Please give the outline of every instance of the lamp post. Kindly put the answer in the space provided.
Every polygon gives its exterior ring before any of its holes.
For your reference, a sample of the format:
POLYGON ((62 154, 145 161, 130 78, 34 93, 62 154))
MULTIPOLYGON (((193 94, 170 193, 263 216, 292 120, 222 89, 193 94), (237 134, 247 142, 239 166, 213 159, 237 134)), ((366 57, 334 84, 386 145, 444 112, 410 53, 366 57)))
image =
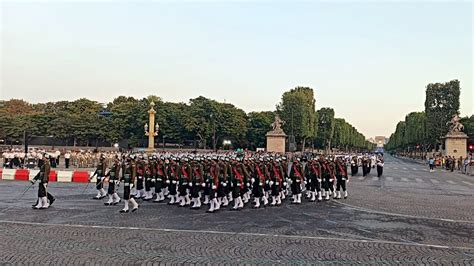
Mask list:
POLYGON ((155 106, 154 102, 150 102, 150 109, 148 110, 149 118, 149 123, 148 123, 144 125, 145 135, 148 136, 148 151, 150 151, 150 152, 154 150, 154 139, 158 134, 159 129, 159 125, 157 122, 155 125, 155 117, 156 111, 154 110, 154 106, 155 106))

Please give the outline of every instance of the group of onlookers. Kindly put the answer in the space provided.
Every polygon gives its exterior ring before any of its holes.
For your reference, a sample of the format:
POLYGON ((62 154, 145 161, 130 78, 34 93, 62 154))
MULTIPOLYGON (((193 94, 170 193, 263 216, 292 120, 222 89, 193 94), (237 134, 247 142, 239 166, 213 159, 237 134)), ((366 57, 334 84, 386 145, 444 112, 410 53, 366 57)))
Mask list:
POLYGON ((472 154, 467 155, 469 156, 456 158, 453 156, 445 156, 441 155, 431 156, 428 159, 428 163, 432 172, 436 167, 443 168, 447 170, 452 172, 456 170, 464 174, 469 174, 473 173, 472 168, 474 165, 474 159, 472 154))

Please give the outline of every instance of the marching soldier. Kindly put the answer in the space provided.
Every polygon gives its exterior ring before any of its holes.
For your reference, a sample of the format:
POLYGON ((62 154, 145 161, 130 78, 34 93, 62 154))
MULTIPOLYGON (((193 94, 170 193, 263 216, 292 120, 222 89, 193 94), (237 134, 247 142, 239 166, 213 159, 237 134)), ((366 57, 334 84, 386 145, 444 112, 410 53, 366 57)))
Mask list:
MULTIPOLYGON (((179 164, 175 161, 175 159, 175 158, 171 158, 169 167, 168 168, 168 175, 167 173, 168 178, 166 181, 168 188, 170 198, 169 205, 177 204, 179 202, 178 199, 177 189, 178 181, 178 174, 180 170, 179 164)), ((176 160, 178 160, 178 158, 177 157, 176 160)))
POLYGON ((124 185, 124 192, 123 196, 124 202, 125 203, 124 208, 119 212, 122 213, 128 213, 129 211, 129 202, 130 204, 131 202, 133 207, 132 212, 136 212, 134 211, 138 210, 139 206, 135 199, 131 196, 131 189, 133 188, 136 177, 136 166, 134 161, 132 157, 128 157, 127 162, 124 166, 124 170, 122 174, 122 180, 121 180, 124 185))
POLYGON ((200 192, 201 188, 204 183, 204 169, 203 165, 198 161, 200 161, 199 157, 196 162, 193 164, 192 169, 193 173, 192 178, 190 183, 191 191, 191 199, 194 205, 190 208, 192 209, 198 209, 201 207, 200 192))
POLYGON ((98 190, 98 194, 92 199, 99 200, 105 198, 107 194, 103 187, 103 184, 106 172, 107 166, 105 161, 105 157, 101 154, 99 162, 93 175, 89 178, 89 182, 94 176, 98 177, 96 179, 96 189, 98 190))
POLYGON ((337 180, 336 177, 336 165, 334 161, 334 158, 330 158, 329 163, 328 162, 330 176, 329 183, 329 195, 332 195, 334 199, 335 197, 336 199, 336 187, 335 185, 337 180))
POLYGON ((370 165, 369 160, 368 158, 364 156, 362 160, 362 165, 363 177, 366 177, 370 172, 370 165))
POLYGON ((283 170, 284 175, 283 178, 283 182, 281 194, 281 199, 284 200, 288 194, 289 193, 288 190, 289 190, 288 185, 289 181, 288 172, 288 166, 287 159, 284 155, 281 159, 281 163, 283 170))
POLYGON ((139 156, 137 161, 136 164, 136 189, 136 193, 134 197, 137 199, 145 198, 144 183, 145 167, 145 163, 142 156, 139 156))
POLYGON ((109 182, 108 189, 107 194, 108 192, 108 201, 104 203, 105 206, 116 205, 121 201, 121 200, 116 191, 118 187, 120 182, 119 180, 119 176, 121 167, 118 158, 116 158, 110 170, 110 171, 104 176, 109 178, 109 182))
POLYGON ((357 157, 355 156, 353 156, 351 162, 351 176, 353 176, 357 175, 358 171, 358 166, 357 157))
POLYGON ((227 196, 228 194, 228 182, 229 184, 228 171, 229 171, 228 166, 225 162, 224 160, 217 160, 217 156, 216 155, 213 159, 214 161, 218 161, 217 164, 219 183, 217 186, 217 196, 219 200, 222 205, 222 207, 227 207, 229 203, 227 196))
POLYGON ((383 172, 384 161, 383 156, 379 155, 377 158, 376 165, 377 163, 377 176, 380 178, 382 176, 383 172))
POLYGON ((184 161, 181 165, 180 170, 180 176, 178 189, 179 195, 179 203, 180 201, 179 207, 182 207, 190 205, 190 198, 188 192, 189 185, 191 180, 192 171, 191 167, 189 163, 189 159, 185 156, 184 161))
POLYGON ((153 194, 151 190, 152 186, 153 174, 154 168, 151 161, 149 160, 145 160, 144 163, 144 175, 145 189, 144 196, 145 194, 144 201, 149 201, 153 198, 153 194))
POLYGON ((37 209, 47 209, 55 200, 54 196, 50 194, 47 190, 47 188, 49 180, 50 168, 50 164, 49 159, 47 154, 46 153, 43 157, 43 163, 40 169, 40 171, 31 182, 34 184, 38 179, 40 182, 38 190, 38 199, 37 204, 32 208, 37 209))
POLYGON ((337 181, 337 196, 334 198, 341 199, 341 191, 340 193, 341 187, 344 193, 344 199, 346 199, 348 195, 346 188, 346 183, 348 180, 347 167, 345 163, 339 158, 336 162, 335 168, 335 172, 337 181))
POLYGON ((301 193, 302 193, 301 189, 301 185, 304 181, 303 171, 302 166, 300 163, 300 158, 295 158, 292 165, 290 173, 290 178, 292 182, 291 186, 293 198, 293 204, 301 204, 301 193))
POLYGON ((260 199, 264 197, 264 193, 263 188, 266 181, 265 177, 267 172, 266 164, 265 166, 263 157, 260 157, 259 162, 254 164, 254 176, 251 180, 253 185, 252 186, 252 192, 254 196, 254 201, 255 205, 254 208, 260 208, 260 199))
POLYGON ((316 194, 317 196, 318 201, 322 201, 321 190, 321 167, 318 161, 316 160, 312 160, 307 164, 306 171, 306 176, 310 185, 311 196, 309 200, 313 202, 316 201, 316 194))
POLYGON ((243 190, 244 174, 242 168, 241 163, 234 159, 233 160, 231 164, 231 178, 232 196, 234 200, 234 207, 231 209, 235 211, 240 210, 243 208, 244 204, 242 200, 241 194, 242 188, 243 190))
POLYGON ((331 167, 330 169, 329 162, 325 159, 321 159, 320 163, 321 165, 322 184, 323 186, 322 197, 325 197, 325 200, 329 200, 330 194, 330 189, 332 177, 331 167))
POLYGON ((206 182, 206 187, 210 186, 209 187, 209 191, 210 191, 209 195, 210 207, 208 211, 206 212, 212 213, 220 209, 220 204, 222 203, 218 201, 217 194, 219 183, 219 166, 216 162, 211 160, 208 168, 208 173, 205 174, 207 175, 206 182))
POLYGON ((280 206, 281 204, 281 200, 280 193, 284 175, 282 166, 281 165, 278 160, 275 160, 271 165, 270 177, 271 177, 270 185, 271 189, 272 201, 271 206, 280 206))
POLYGON ((156 198, 153 202, 162 202, 165 198, 164 192, 163 190, 163 186, 166 180, 166 168, 165 163, 169 161, 167 159, 164 163, 161 157, 156 164, 155 162, 155 168, 156 166, 155 173, 155 190, 156 198))

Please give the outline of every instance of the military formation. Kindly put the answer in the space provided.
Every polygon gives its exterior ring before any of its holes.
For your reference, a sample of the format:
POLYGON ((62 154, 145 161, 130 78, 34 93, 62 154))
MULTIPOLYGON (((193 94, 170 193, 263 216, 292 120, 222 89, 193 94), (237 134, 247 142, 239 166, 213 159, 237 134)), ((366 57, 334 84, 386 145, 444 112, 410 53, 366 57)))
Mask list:
MULTIPOLYGON (((208 207, 207 212, 213 213, 223 208, 238 211, 246 207, 259 208, 269 206, 280 206, 284 200, 290 200, 292 204, 301 204, 303 195, 310 202, 319 202, 348 197, 347 185, 349 181, 348 168, 350 166, 351 176, 357 175, 361 166, 364 177, 377 165, 377 171, 379 175, 383 164, 383 156, 357 156, 341 155, 323 156, 317 155, 293 156, 289 160, 286 156, 264 153, 242 153, 210 154, 183 153, 177 154, 169 153, 148 155, 144 153, 116 155, 111 164, 104 154, 100 155, 96 169, 90 177, 89 181, 96 177, 95 188, 98 192, 92 199, 99 200, 106 198, 105 206, 115 206, 123 201, 124 206, 120 213, 135 212, 139 207, 138 202, 164 203, 194 209, 208 207)), ((56 199, 47 191, 49 174, 51 168, 49 154, 43 154, 39 173, 33 178, 32 183, 39 182, 38 201, 33 205, 33 209, 47 209, 56 199)))
POLYGON ((290 200, 292 204, 301 204, 304 198, 312 203, 348 197, 347 185, 349 181, 348 166, 351 166, 351 175, 356 175, 361 164, 366 175, 372 167, 372 160, 368 157, 351 157, 346 155, 330 156, 294 156, 290 159, 284 156, 264 153, 246 154, 153 154, 149 155, 141 153, 116 156, 112 164, 108 165, 105 156, 101 157, 94 173, 90 178, 96 177, 97 194, 92 199, 101 200, 106 198, 105 206, 114 206, 123 201, 124 205, 122 213, 135 212, 139 207, 139 202, 162 203, 195 209, 207 208, 207 212, 213 213, 223 208, 238 211, 245 207, 258 208, 269 206, 280 206, 284 200, 290 200))

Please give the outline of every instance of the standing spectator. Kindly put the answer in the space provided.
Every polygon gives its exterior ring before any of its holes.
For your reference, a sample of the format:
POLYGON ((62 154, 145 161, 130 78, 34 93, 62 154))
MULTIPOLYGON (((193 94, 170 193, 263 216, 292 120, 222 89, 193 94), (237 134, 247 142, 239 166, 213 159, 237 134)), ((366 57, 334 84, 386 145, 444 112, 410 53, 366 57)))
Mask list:
POLYGON ((455 167, 455 161, 456 161, 454 157, 451 158, 450 156, 450 165, 449 169, 452 173, 454 171, 455 167))
POLYGON ((54 155, 55 157, 56 162, 56 166, 59 167, 60 163, 60 158, 61 152, 58 150, 57 150, 54 155))
POLYGON ((430 172, 434 172, 434 167, 435 161, 433 157, 430 157, 429 162, 428 160, 430 171, 430 172))
POLYGON ((67 151, 64 156, 65 158, 65 166, 67 170, 69 167, 71 155, 70 151, 67 151))
POLYGON ((470 161, 469 157, 466 156, 465 160, 464 158, 463 168, 463 172, 464 174, 468 174, 467 169, 470 163, 470 161))

